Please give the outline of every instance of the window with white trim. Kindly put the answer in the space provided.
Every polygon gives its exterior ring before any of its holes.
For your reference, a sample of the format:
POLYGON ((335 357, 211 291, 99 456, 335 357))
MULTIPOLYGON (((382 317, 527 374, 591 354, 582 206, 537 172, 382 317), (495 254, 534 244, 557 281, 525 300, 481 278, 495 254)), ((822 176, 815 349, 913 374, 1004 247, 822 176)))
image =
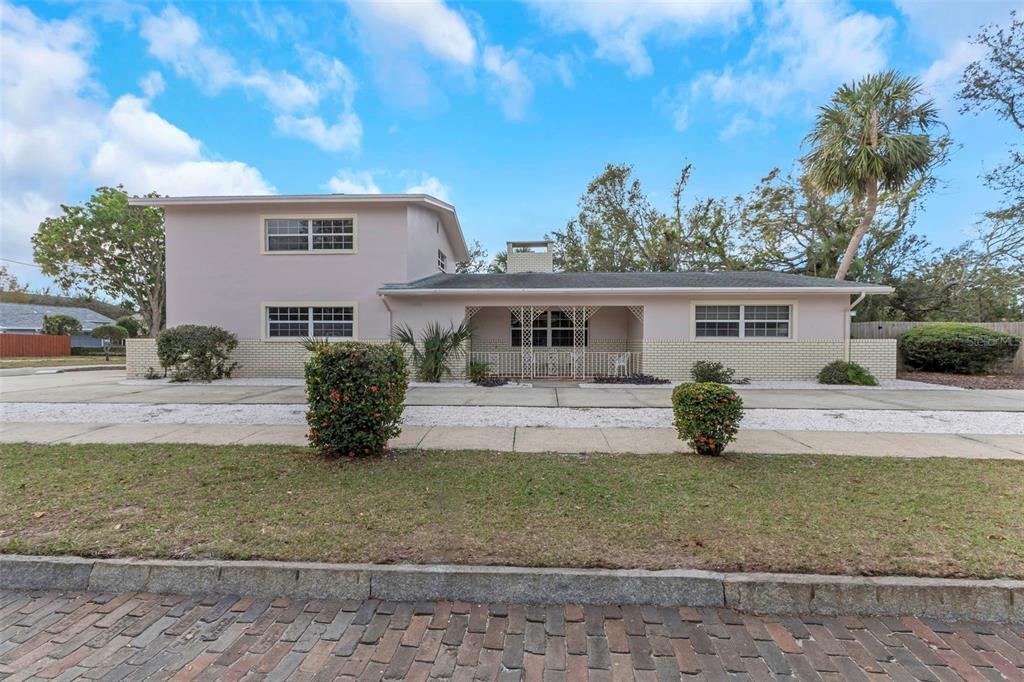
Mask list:
POLYGON ((695 338, 790 338, 792 305, 696 305, 695 310, 695 338))
MULTIPOLYGON (((532 327, 533 347, 574 347, 574 327, 572 317, 561 310, 553 310, 542 313, 535 318, 532 327)), ((522 347, 522 326, 520 320, 513 315, 511 321, 511 346, 516 347, 522 347)), ((588 319, 585 326, 585 345, 589 345, 589 328, 590 324, 588 319)))
POLYGON ((318 218, 265 218, 264 225, 266 250, 274 252, 331 251, 353 251, 355 242, 354 217, 318 218))
POLYGON ((266 311, 267 336, 271 338, 305 338, 309 337, 350 338, 354 337, 354 308, 350 306, 267 306, 266 311))
POLYGON ((443 272, 447 272, 447 256, 442 250, 438 250, 437 255, 437 264, 439 271, 443 272))

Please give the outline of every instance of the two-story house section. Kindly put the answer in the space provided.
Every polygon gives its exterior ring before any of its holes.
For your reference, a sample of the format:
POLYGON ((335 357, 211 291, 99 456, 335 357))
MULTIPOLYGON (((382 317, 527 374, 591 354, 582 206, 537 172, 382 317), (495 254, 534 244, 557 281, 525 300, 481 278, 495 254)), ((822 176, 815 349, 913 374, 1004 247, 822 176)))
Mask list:
MULTIPOLYGON (((890 287, 774 272, 556 272, 553 245, 547 241, 507 242, 507 273, 457 274, 455 265, 469 254, 454 206, 427 195, 334 195, 136 198, 131 203, 165 209, 167 264, 167 325, 218 325, 239 336, 236 377, 301 377, 308 354, 302 342, 309 337, 372 342, 388 342, 396 325, 408 325, 418 334, 427 324, 456 325, 468 319, 474 332, 462 359, 485 363, 492 373, 526 379, 546 377, 575 378, 642 372, 674 380, 688 380, 691 366, 700 359, 724 362, 742 376, 761 379, 809 379, 831 360, 850 358, 869 368, 879 378, 895 377, 895 341, 849 339, 849 321, 855 307, 868 294, 890 293, 890 287)), ((152 338, 128 341, 128 374, 137 377, 159 367, 152 338)))
POLYGON ((387 306, 376 290, 385 282, 408 282, 454 268, 456 262, 467 258, 467 248, 453 206, 427 195, 319 195, 295 196, 188 197, 133 200, 136 205, 158 205, 165 209, 167 265, 167 325, 191 324, 218 325, 246 340, 282 342, 324 337, 337 340, 388 340, 392 322, 387 306))

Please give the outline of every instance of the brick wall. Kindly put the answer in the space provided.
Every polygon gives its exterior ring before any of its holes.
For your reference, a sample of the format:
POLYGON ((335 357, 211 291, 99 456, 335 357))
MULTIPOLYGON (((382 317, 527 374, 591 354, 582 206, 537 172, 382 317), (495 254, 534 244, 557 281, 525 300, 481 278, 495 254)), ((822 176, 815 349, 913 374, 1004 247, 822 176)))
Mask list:
MULTIPOLYGON (((605 341, 590 350, 613 352, 625 350, 640 354, 639 361, 643 372, 675 381, 689 379, 691 365, 700 360, 718 361, 735 370, 738 376, 759 380, 784 380, 813 379, 824 365, 843 357, 843 343, 839 341, 800 341, 782 342, 762 341, 723 342, 667 341, 649 340, 639 341, 605 341)), ((232 376, 242 378, 301 378, 308 353, 299 342, 269 342, 256 339, 242 339, 231 357, 239 364, 232 376)), ((867 368, 877 379, 894 379, 896 374, 896 339, 852 339, 851 344, 851 359, 867 368)), ((127 344, 127 375, 132 378, 143 378, 150 367, 162 375, 153 339, 128 339, 127 344)), ((477 340, 471 349, 475 352, 508 352, 514 350, 503 343, 481 343, 477 340)), ((453 379, 464 379, 465 357, 460 354, 449 362, 453 379)), ((369 340, 368 343, 385 343, 387 340, 369 340)))
MULTIPOLYGON (((232 360, 238 364, 232 374, 233 378, 302 378, 305 364, 310 354, 303 346, 301 342, 291 342, 265 341, 257 339, 240 339, 236 348, 232 353, 232 360)), ((126 344, 126 375, 131 378, 143 378, 150 367, 162 376, 163 372, 157 357, 155 339, 127 339, 126 344)), ((388 340, 360 340, 366 343, 386 343, 388 340)))
MULTIPOLYGON (((231 357, 238 364, 232 374, 233 378, 302 378, 309 353, 300 342, 266 341, 258 339, 240 339, 231 357)), ((129 378, 144 378, 150 367, 162 377, 163 373, 157 356, 155 339, 127 339, 126 344, 126 373, 129 378)), ((453 379, 465 379, 465 354, 455 353, 447 362, 453 379)), ((388 340, 375 340, 361 339, 366 344, 388 343, 388 340)), ((406 356, 412 368, 411 350, 405 349, 406 356)), ((415 373, 410 379, 415 380, 415 373)))
MULTIPOLYGON (((787 342, 757 341, 727 342, 679 341, 643 340, 643 369, 645 373, 676 381, 689 379, 691 366, 700 360, 720 362, 736 371, 737 377, 748 377, 753 380, 789 380, 814 379, 821 368, 830 362, 843 358, 843 341, 793 341, 787 342)), ((896 374, 896 345, 894 340, 851 340, 851 360, 865 366, 877 379, 894 379, 896 374)))

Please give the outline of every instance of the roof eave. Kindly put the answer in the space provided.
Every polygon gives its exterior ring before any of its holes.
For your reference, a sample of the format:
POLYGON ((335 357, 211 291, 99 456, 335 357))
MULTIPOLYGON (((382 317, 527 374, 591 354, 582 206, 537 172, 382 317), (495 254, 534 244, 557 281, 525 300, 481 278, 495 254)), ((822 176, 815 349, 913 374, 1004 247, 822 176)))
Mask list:
POLYGON ((376 293, 384 296, 395 295, 433 295, 486 294, 490 295, 511 294, 554 294, 565 295, 569 294, 586 295, 594 294, 617 295, 645 294, 650 295, 668 295, 684 293, 703 293, 707 294, 742 293, 772 294, 776 293, 859 294, 876 295, 893 293, 894 288, 885 286, 853 286, 849 287, 671 287, 557 288, 478 288, 474 289, 462 288, 379 288, 376 293))

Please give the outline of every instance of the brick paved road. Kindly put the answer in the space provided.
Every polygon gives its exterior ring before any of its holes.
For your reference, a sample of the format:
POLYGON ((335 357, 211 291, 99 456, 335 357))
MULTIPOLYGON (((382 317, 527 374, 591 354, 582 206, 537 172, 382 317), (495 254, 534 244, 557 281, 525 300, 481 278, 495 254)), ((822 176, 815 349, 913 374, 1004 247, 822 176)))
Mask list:
POLYGON ((659 680, 670 679, 751 680, 773 679, 1024 680, 1024 624, 945 623, 911 618, 757 618, 722 609, 672 609, 648 607, 541 607, 449 603, 331 602, 227 597, 202 599, 168 595, 0 592, 0 678, 19 679, 264 679, 268 680, 395 679, 659 680))

